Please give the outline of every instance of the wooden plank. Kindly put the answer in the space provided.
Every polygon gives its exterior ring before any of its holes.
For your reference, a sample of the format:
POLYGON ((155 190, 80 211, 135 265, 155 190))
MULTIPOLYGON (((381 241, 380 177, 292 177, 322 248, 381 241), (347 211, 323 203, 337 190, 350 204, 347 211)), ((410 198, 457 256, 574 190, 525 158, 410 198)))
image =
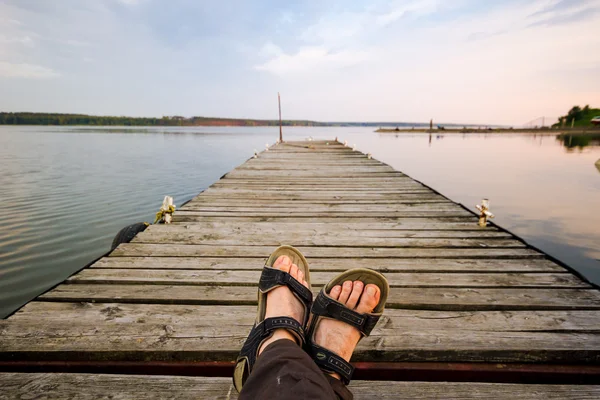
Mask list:
MULTIPOLYGON (((361 183, 367 185, 384 185, 388 183, 406 182, 413 179, 405 175, 397 175, 399 176, 383 177, 378 176, 370 177, 354 177, 350 178, 340 177, 331 177, 327 176, 321 177, 269 177, 269 182, 276 183, 283 183, 287 184, 294 183, 314 183, 319 185, 340 184, 354 184, 361 183)), ((216 182, 233 184, 237 182, 257 183, 261 181, 261 177, 249 177, 244 179, 231 179, 223 178, 216 182)))
MULTIPOLYGON (((293 216, 295 217, 283 216, 272 217, 264 216, 257 216, 253 217, 247 216, 232 216, 225 219, 221 217, 201 216, 188 215, 176 212, 174 216, 173 223, 182 223, 190 221, 184 225, 190 225, 196 222, 206 223, 217 222, 228 224, 257 222, 264 223, 296 223, 300 224, 311 223, 340 224, 349 224, 356 225, 357 229, 363 224, 368 224, 373 229, 377 229, 376 224, 381 224, 382 229, 388 229, 387 227, 394 225, 398 227, 411 227, 416 230, 421 226, 425 229, 432 226, 432 229, 437 229, 438 223, 444 224, 456 223, 456 227, 475 229, 481 229, 477 224, 478 219, 474 215, 454 217, 448 217, 444 216, 438 217, 373 217, 368 219, 352 217, 324 217, 317 219, 309 217, 293 216)), ((494 229, 492 226, 485 229, 494 229)))
POLYGON ((344 186, 334 187, 311 185, 305 185, 291 186, 287 185, 263 187, 259 189, 255 187, 240 185, 232 185, 225 187, 211 187, 211 192, 217 191, 221 193, 226 193, 230 192, 234 193, 253 192, 272 192, 295 193, 302 193, 307 191, 314 192, 323 192, 326 194, 332 194, 336 195, 353 194, 368 195, 373 193, 386 194, 421 193, 432 193, 430 190, 417 184, 412 185, 404 185, 401 187, 383 187, 374 186, 350 187, 344 186))
POLYGON ((389 165, 375 159, 359 158, 334 160, 330 160, 325 157, 325 159, 315 159, 308 162, 303 160, 287 159, 283 158, 275 159, 267 159, 263 158, 251 159, 236 168, 243 169, 257 167, 278 167, 294 169, 309 169, 314 166, 326 168, 339 168, 340 166, 363 167, 374 167, 389 166, 389 165))
POLYGON ((191 223, 185 224, 152 225, 145 231, 156 232, 211 232, 215 231, 222 232, 248 232, 255 234, 283 233, 288 232, 300 235, 313 235, 317 233, 324 235, 332 233, 360 237, 414 237, 434 235, 442 235, 446 232, 450 235, 479 235, 476 237, 513 237, 510 233, 503 232, 492 226, 481 228, 477 223, 469 222, 464 222, 464 219, 452 220, 425 218, 420 219, 412 218, 390 222, 374 222, 358 219, 351 223, 321 222, 321 220, 296 218, 293 222, 264 222, 257 220, 250 220, 242 219, 235 221, 212 218, 200 224, 191 223))
POLYGON ((201 195, 202 198, 209 196, 217 196, 220 198, 263 198, 272 200, 279 199, 285 199, 336 200, 375 200, 379 199, 386 200, 393 200, 402 198, 408 195, 416 195, 431 194, 432 192, 426 189, 413 189, 404 191, 386 192, 388 193, 378 192, 335 191, 306 191, 284 190, 272 191, 240 190, 219 189, 207 188, 201 195))
MULTIPOLYGON (((211 186, 192 200, 202 200, 211 195, 216 195, 223 190, 231 194, 246 194, 252 197, 260 197, 280 195, 282 191, 299 196, 301 199, 291 199, 288 201, 296 201, 304 198, 312 201, 331 198, 330 200, 344 200, 343 196, 355 197, 355 200, 361 200, 360 196, 366 196, 361 199, 367 200, 371 197, 377 197, 387 200, 394 200, 398 201, 403 200, 430 200, 432 199, 449 201, 448 199, 440 195, 422 188, 412 189, 396 189, 391 193, 386 193, 374 191, 362 191, 360 187, 356 186, 344 185, 339 187, 328 185, 312 185, 315 188, 319 187, 324 190, 318 190, 312 191, 309 183, 303 188, 298 189, 298 186, 281 184, 279 190, 270 190, 265 193, 257 186, 243 188, 237 185, 219 186, 211 186), (380 196, 375 196, 378 192, 380 196)), ((223 200, 229 200, 229 197, 222 197, 223 200)))
MULTIPOLYGON (((478 224, 478 218, 472 214, 467 216, 449 217, 444 216, 438 217, 374 217, 369 219, 350 217, 325 217, 317 219, 308 217, 240 217, 236 220, 233 216, 225 220, 218 217, 206 217, 201 221, 208 226, 212 224, 216 227, 225 225, 228 226, 233 223, 269 223, 280 224, 284 223, 293 224, 300 224, 307 226, 314 224, 322 224, 334 226, 352 226, 353 228, 378 229, 418 229, 422 226, 425 230, 429 228, 434 229, 441 226, 453 226, 462 230, 468 229, 485 230, 493 230, 497 229, 493 225, 482 229, 478 224)), ((178 214, 177 211, 174 216, 176 220, 178 214)), ((198 224, 186 224, 189 225, 200 225, 198 224)))
POLYGON ((353 205, 362 204, 392 204, 415 203, 432 203, 447 202, 448 200, 441 196, 433 194, 431 195, 419 195, 409 194, 407 195, 400 195, 396 198, 375 200, 371 199, 338 199, 332 198, 328 199, 310 198, 293 199, 281 198, 274 202, 272 197, 266 195, 262 197, 248 196, 250 197, 224 198, 217 196, 200 196, 195 198, 186 204, 186 206, 211 204, 220 205, 235 205, 244 204, 250 200, 252 204, 273 207, 286 207, 298 205, 306 205, 343 204, 353 205))
MULTIPOLYGON (((548 272, 567 272, 564 268, 546 259, 423 259, 378 259, 360 258, 354 259, 310 258, 310 271, 328 271, 341 272, 347 270, 349 266, 360 268, 371 268, 384 273, 397 271, 412 272, 435 272, 439 273, 452 272, 468 272, 472 273, 485 272, 489 273, 498 272, 508 273, 515 272, 541 273, 548 272)), ((233 270, 261 270, 266 260, 266 256, 262 258, 231 258, 191 257, 103 257, 89 268, 144 269, 233 270)))
POLYGON ((358 161, 367 160, 367 157, 363 154, 335 153, 334 152, 325 154, 297 153, 293 154, 287 153, 261 153, 257 160, 279 160, 283 162, 291 160, 295 162, 301 162, 322 161, 325 159, 332 161, 358 161))
POLYGON ((314 160, 321 161, 324 159, 335 161, 340 160, 367 160, 366 155, 358 153, 350 153, 330 152, 325 154, 305 152, 301 153, 297 153, 281 152, 282 153, 270 152, 266 153, 264 152, 259 154, 258 160, 281 160, 283 161, 292 159, 296 162, 303 161, 309 162, 314 160))
POLYGON ((290 190, 305 191, 322 190, 326 191, 337 190, 357 191, 358 192, 374 191, 407 190, 417 188, 422 190, 423 186, 414 182, 410 183, 392 183, 384 185, 371 185, 349 184, 314 184, 309 182, 292 184, 284 183, 275 183, 268 181, 266 182, 259 182, 253 183, 245 182, 237 184, 234 182, 220 183, 216 183, 210 186, 215 189, 219 188, 241 190, 239 189, 255 190, 259 191, 264 190, 290 190))
MULTIPOLYGON (((235 359, 248 334, 248 327, 215 324, 208 326, 193 323, 176 325, 154 324, 142 322, 131 323, 67 324, 61 321, 48 320, 36 323, 29 321, 0 321, 0 330, 2 337, 0 344, 0 360, 44 360, 99 361, 109 359, 113 361, 230 361, 235 359)), ((363 339, 358 345, 353 355, 353 362, 424 362, 434 360, 441 362, 537 362, 559 363, 563 362, 593 364, 600 364, 600 335, 595 333, 474 331, 462 331, 458 334, 447 330, 415 331, 410 328, 398 329, 384 329, 363 339)))
MULTIPOLYGON (((245 164, 236 168, 233 171, 312 171, 316 168, 308 163, 300 164, 290 164, 286 163, 276 164, 260 164, 245 164)), ((340 172, 344 173, 363 172, 373 173, 378 172, 398 172, 391 167, 383 164, 377 165, 363 165, 355 164, 353 165, 340 166, 334 165, 322 166, 324 167, 320 170, 329 172, 333 175, 340 172)))
POLYGON ((510 234, 495 229, 487 230, 459 230, 455 229, 437 230, 410 230, 388 229, 360 229, 360 227, 348 225, 341 225, 349 228, 347 230, 322 226, 326 224, 283 224, 251 223, 237 223, 229 224, 218 227, 209 227, 197 224, 184 224, 152 225, 136 237, 152 236, 156 237, 168 234, 176 234, 205 235, 215 238, 240 236, 246 238, 250 235, 264 235, 265 239, 273 235, 280 235, 281 241, 285 238, 291 243, 306 237, 325 237, 338 236, 346 238, 492 238, 501 239, 512 238, 510 234))
POLYGON ((330 148, 320 147, 312 146, 314 147, 294 148, 280 148, 278 149, 272 148, 267 152, 271 154, 276 154, 295 157, 297 155, 317 155, 321 157, 327 157, 330 155, 342 156, 346 157, 351 156, 356 156, 361 158, 365 158, 365 155, 357 151, 347 148, 330 148))
MULTIPOLYGON (((422 211, 437 212, 455 211, 466 212, 463 208, 451 202, 446 201, 439 203, 422 203, 418 202, 399 204, 317 204, 305 204, 299 203, 287 206, 282 205, 278 207, 273 207, 273 210, 291 212, 305 212, 313 209, 316 213, 325 212, 335 213, 350 212, 385 212, 422 211)), ((246 204, 226 205, 205 204, 201 203, 191 204, 187 204, 183 211, 187 212, 198 211, 222 211, 226 210, 232 212, 267 212, 264 205, 260 204, 256 204, 251 200, 246 200, 246 204)))
POLYGON ((406 212, 428 212, 433 214, 453 212, 463 215, 469 215, 467 211, 456 205, 450 202, 430 204, 431 203, 393 204, 348 205, 342 204, 320 205, 305 205, 299 204, 287 207, 269 207, 267 210, 264 206, 252 204, 249 200, 250 205, 242 206, 229 206, 227 205, 217 206, 210 204, 188 204, 182 212, 221 212, 226 211, 232 213, 262 213, 267 214, 272 213, 308 213, 312 211, 314 214, 327 213, 334 215, 340 213, 371 213, 390 214, 406 212))
POLYGON ((185 204, 191 206, 201 206, 210 205, 219 207, 226 206, 241 206, 250 203, 254 206, 268 207, 273 208, 286 208, 298 206, 303 207, 312 205, 316 206, 339 205, 347 205, 351 206, 362 205, 391 205, 391 206, 403 204, 446 203, 449 201, 440 196, 431 195, 426 198, 408 198, 386 199, 375 200, 369 199, 351 199, 347 200, 339 199, 320 199, 316 198, 290 199, 283 198, 279 199, 275 203, 273 198, 269 198, 268 194, 262 197, 244 196, 229 197, 223 200, 220 196, 204 196, 198 197, 185 204))
POLYGON ((384 177, 403 176, 403 174, 396 172, 347 172, 341 171, 334 174, 330 172, 317 170, 297 171, 290 170, 286 171, 260 171, 256 172, 254 171, 234 170, 226 174, 226 179, 231 179, 253 177, 262 177, 266 178, 272 176, 303 177, 339 176, 340 177, 360 177, 379 176, 384 177))
MULTIPOLYGON (((17 399, 34 398, 88 400, 102 398, 109 398, 114 400, 171 399, 190 400, 195 399, 236 400, 238 396, 229 378, 143 375, 92 374, 0 373, 0 385, 5 391, 0 394, 0 399, 17 399)), ((563 399, 594 400, 600 397, 600 386, 590 385, 549 385, 480 383, 418 382, 402 382, 352 381, 349 387, 356 400, 367 399, 438 399, 488 400, 492 398, 499 400, 544 400, 563 399)))
MULTIPOLYGON (((194 305, 103 303, 79 303, 34 301, 28 304, 11 317, 11 320, 35 323, 47 319, 68 324, 95 324, 108 322, 121 323, 141 323, 174 325, 191 324, 209 327, 215 324, 225 324, 232 327, 238 326, 251 328, 256 318, 256 308, 252 306, 230 306, 216 305, 212 306, 194 305)), ((398 329, 403 330, 408 327, 412 330, 497 331, 511 332, 516 331, 575 332, 600 333, 600 314, 596 311, 534 311, 441 311, 388 309, 384 314, 373 332, 379 334, 384 330, 398 329)))
POLYGON ((403 179, 366 179, 354 178, 346 179, 336 178, 329 180, 325 180, 325 178, 307 179, 268 179, 268 181, 260 177, 252 179, 223 179, 212 184, 211 187, 216 188, 229 188, 237 186, 250 186, 255 189, 258 186, 285 186, 292 190, 296 187, 305 188, 310 185, 317 188, 328 188, 331 190, 345 190, 350 191, 373 188, 378 188, 381 190, 386 190, 390 188, 398 189, 404 187, 417 187, 423 189, 427 189, 429 193, 433 193, 433 191, 415 181, 410 182, 403 179))
POLYGON ((270 217, 287 216, 310 217, 317 218, 332 217, 377 218, 394 217, 402 218, 409 217, 448 217, 473 216, 468 211, 458 208, 455 210, 431 210, 421 211, 417 210, 395 211, 385 211, 345 212, 326 212, 328 211, 315 212, 296 210, 271 209, 254 211, 190 211, 186 208, 185 210, 180 210, 178 214, 189 216, 199 216, 206 217, 210 216, 227 217, 231 216, 234 217, 246 216, 251 217, 270 217))
POLYGON ((362 155, 363 158, 365 156, 360 153, 349 148, 345 148, 335 147, 327 148, 323 146, 311 146, 309 147, 298 147, 290 148, 292 147, 275 148, 273 147, 269 149, 268 153, 276 153, 284 155, 309 154, 317 154, 322 157, 331 154, 348 156, 346 155, 362 155))
POLYGON ((473 247, 496 248, 525 248, 524 243, 515 240, 498 237, 457 238, 415 237, 369 237, 365 236, 357 237, 340 236, 334 233, 326 235, 313 234, 307 235, 290 233, 274 234, 260 234, 252 235, 248 232, 243 232, 236 234, 221 233, 163 232, 157 230, 143 232, 137 235, 131 242, 136 243, 173 244, 255 245, 268 246, 277 246, 293 242, 297 246, 330 246, 353 247, 398 247, 443 248, 452 247, 456 248, 473 247))
MULTIPOLYGON (((425 248, 381 248, 331 247, 299 247, 306 257, 335 258, 415 258, 419 257, 434 258, 496 258, 503 257, 508 258, 543 257, 542 254, 527 248, 466 248, 462 249, 450 248, 433 249, 425 248)), ((119 245, 109 256, 141 256, 174 257, 179 256, 190 257, 264 257, 273 251, 273 246, 226 246, 204 245, 127 243, 119 245)))
MULTIPOLYGON (((391 287, 461 287, 465 288, 540 287, 569 288, 585 288, 591 286, 570 273, 494 273, 490 274, 480 273, 403 273, 389 272, 385 274, 391 287)), ((113 284, 126 283, 130 284, 183 285, 231 285, 256 287, 261 271, 199 270, 168 270, 146 269, 86 269, 68 279, 66 283, 80 283, 113 284)), ((311 277, 313 285, 324 285, 337 275, 337 272, 312 272, 311 277)))
MULTIPOLYGON (((478 288, 391 288, 386 307, 390 309, 394 308, 453 311, 527 310, 600 310, 600 292, 592 289, 556 289, 504 288, 500 289, 478 288)), ((256 288, 247 286, 223 286, 161 285, 91 284, 62 284, 38 298, 47 301, 88 302, 111 302, 161 304, 247 305, 256 305, 256 288)), ((315 293, 320 288, 315 286, 315 293)))
MULTIPOLYGON (((465 227, 470 227, 477 226, 478 217, 472 216, 459 216, 419 217, 415 216, 395 217, 373 217, 369 218, 345 217, 341 216, 337 217, 322 217, 318 219, 309 217, 297 216, 228 216, 225 218, 218 216, 206 216, 190 215, 175 212, 173 223, 178 224, 190 225, 197 222, 206 223, 214 221, 219 221, 225 223, 267 222, 282 223, 308 223, 312 222, 327 223, 352 224, 360 223, 375 224, 379 222, 383 224, 390 223, 404 224, 404 226, 410 226, 411 221, 423 221, 423 226, 427 228, 427 219, 433 224, 439 222, 456 222, 460 223, 465 227)), ((418 222, 413 223, 414 227, 418 222)))

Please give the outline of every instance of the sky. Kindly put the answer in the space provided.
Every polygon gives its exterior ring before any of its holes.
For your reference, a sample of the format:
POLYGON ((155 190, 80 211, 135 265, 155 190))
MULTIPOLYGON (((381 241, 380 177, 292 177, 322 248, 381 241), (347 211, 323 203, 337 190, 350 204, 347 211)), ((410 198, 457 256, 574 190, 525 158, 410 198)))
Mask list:
POLYGON ((461 123, 522 125, 541 116, 552 121, 575 105, 600 107, 600 0, 283 0, 0 0, 0 111, 56 112, 160 117, 170 115, 277 119, 277 92, 281 92, 284 118, 324 121, 388 121, 461 123))

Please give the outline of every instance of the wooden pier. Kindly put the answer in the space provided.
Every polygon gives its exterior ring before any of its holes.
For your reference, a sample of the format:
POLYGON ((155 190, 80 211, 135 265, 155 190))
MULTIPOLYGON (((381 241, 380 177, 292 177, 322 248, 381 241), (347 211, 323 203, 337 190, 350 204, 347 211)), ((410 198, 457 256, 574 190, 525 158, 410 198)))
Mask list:
POLYGON ((28 304, 0 324, 0 399, 34 395, 62 398, 235 398, 230 377, 234 360, 255 318, 256 284, 265 259, 276 246, 287 243, 298 247, 308 257, 315 291, 339 272, 353 267, 369 267, 385 273, 391 286, 386 312, 371 336, 361 342, 352 359, 357 368, 352 386, 357 398, 500 398, 505 399, 600 398, 600 380, 600 291, 509 233, 495 227, 479 228, 477 215, 387 165, 331 140, 281 143, 240 165, 176 212, 171 225, 155 225, 28 304), (380 385, 368 380, 394 381, 380 385))

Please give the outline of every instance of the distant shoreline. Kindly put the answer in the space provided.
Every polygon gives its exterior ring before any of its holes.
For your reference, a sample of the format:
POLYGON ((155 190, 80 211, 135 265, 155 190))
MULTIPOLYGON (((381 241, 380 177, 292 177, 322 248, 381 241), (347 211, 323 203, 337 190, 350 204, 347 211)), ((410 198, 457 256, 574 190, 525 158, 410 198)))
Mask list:
POLYGON ((562 129, 540 128, 519 129, 505 128, 491 128, 487 129, 461 128, 430 129, 420 128, 409 129, 395 128, 380 128, 374 131, 378 133, 395 134, 428 133, 439 135, 446 134, 522 134, 524 133, 542 135, 554 135, 585 134, 600 134, 600 125, 599 127, 579 128, 566 128, 562 129))
MULTIPOLYGON (((264 126, 278 127, 280 123, 278 119, 225 118, 196 116, 192 117, 174 116, 164 116, 160 118, 150 117, 108 116, 81 114, 47 113, 31 112, 0 112, 0 125, 29 125, 36 126, 40 125, 57 126, 209 126, 214 127, 221 126, 225 127, 240 126, 249 127, 264 126)), ((415 126, 426 127, 425 123, 384 121, 364 122, 329 121, 325 122, 309 120, 289 119, 283 119, 281 122, 282 126, 323 127, 373 127, 396 126, 408 129, 415 126)), ((446 125, 453 128, 461 127, 465 124, 450 123, 446 125)), ((467 124, 468 127, 474 124, 467 124)))

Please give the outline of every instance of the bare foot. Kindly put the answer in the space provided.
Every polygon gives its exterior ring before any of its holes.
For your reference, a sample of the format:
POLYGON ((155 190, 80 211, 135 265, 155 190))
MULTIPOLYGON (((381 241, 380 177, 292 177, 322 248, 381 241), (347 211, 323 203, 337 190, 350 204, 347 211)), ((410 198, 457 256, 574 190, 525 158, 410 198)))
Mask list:
MULTIPOLYGON (((265 318, 286 316, 294 319, 300 323, 302 323, 305 311, 303 305, 287 286, 281 286, 270 291, 267 295, 266 309, 265 318)), ((280 256, 274 263, 273 268, 279 269, 290 274, 294 278, 308 288, 308 284, 304 279, 304 273, 298 268, 296 264, 292 264, 291 259, 287 256, 280 256)), ((278 329, 274 331, 272 336, 263 343, 259 350, 259 354, 271 343, 277 340, 286 339, 296 341, 296 337, 284 329, 278 329)))
MULTIPOLYGON (((327 318, 322 318, 317 327, 314 336, 314 343, 333 352, 349 362, 353 352, 361 336, 360 332, 355 328, 343 322, 327 318)), ((345 305, 349 308, 359 313, 368 313, 372 312, 379 302, 380 296, 380 290, 378 286, 373 284, 369 284, 364 287, 364 283, 360 281, 345 281, 341 286, 337 285, 332 288, 329 294, 333 299, 345 305)), ((336 372, 329 374, 339 379, 341 378, 336 372)))

